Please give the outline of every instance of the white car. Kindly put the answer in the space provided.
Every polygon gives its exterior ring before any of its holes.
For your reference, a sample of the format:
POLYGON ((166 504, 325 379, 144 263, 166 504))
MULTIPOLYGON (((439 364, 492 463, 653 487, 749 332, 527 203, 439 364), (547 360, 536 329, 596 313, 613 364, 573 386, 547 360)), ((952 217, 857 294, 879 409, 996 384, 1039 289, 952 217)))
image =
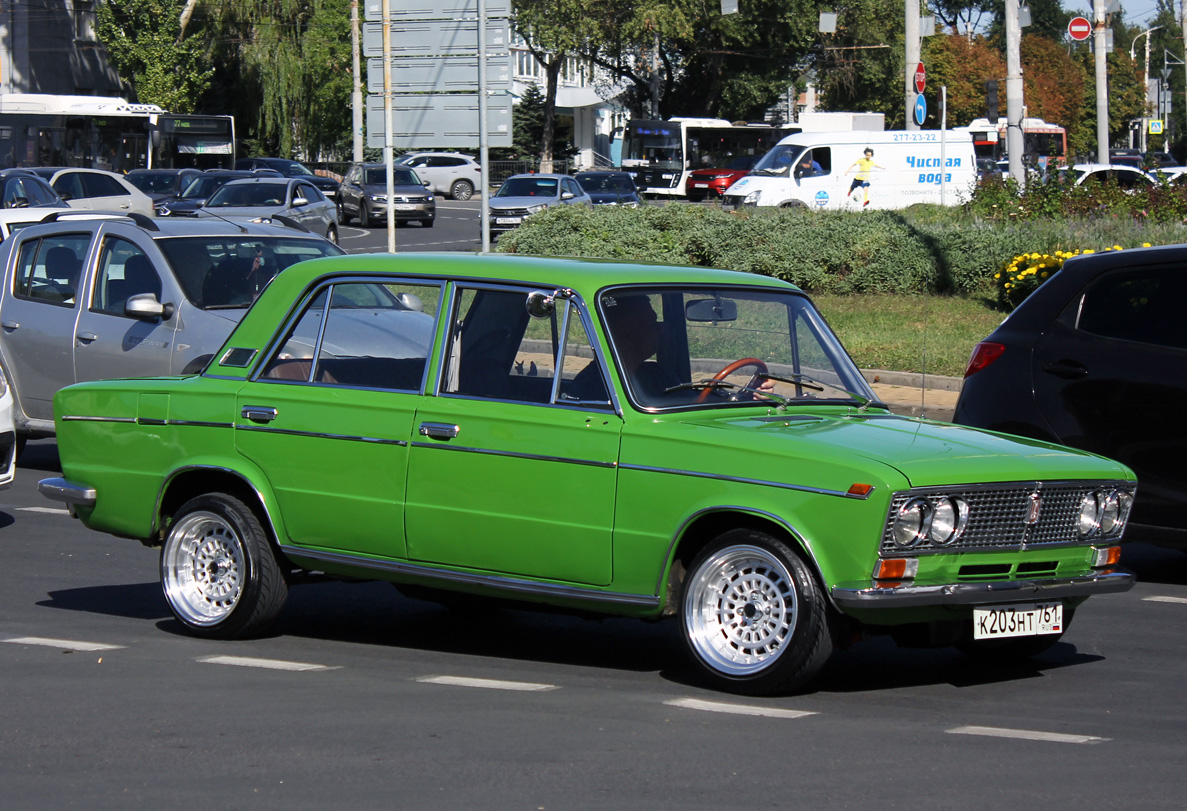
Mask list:
POLYGON ((394 162, 415 169, 417 176, 437 194, 445 194, 456 200, 470 200, 476 190, 481 188, 481 166, 471 157, 461 153, 445 152, 414 152, 402 155, 394 162))
POLYGON ((13 395, 2 369, 0 369, 0 489, 6 489, 14 480, 17 449, 13 409, 13 395))
POLYGON ((1093 181, 1101 183, 1112 182, 1127 191, 1143 188, 1158 184, 1158 180, 1143 170, 1128 166, 1115 164, 1083 163, 1070 167, 1070 178, 1075 185, 1081 185, 1093 181))
POLYGON ((120 174, 102 170, 73 167, 69 168, 38 167, 30 170, 48 181, 51 187, 73 208, 93 210, 140 213, 151 218, 155 214, 152 198, 138 189, 120 174))

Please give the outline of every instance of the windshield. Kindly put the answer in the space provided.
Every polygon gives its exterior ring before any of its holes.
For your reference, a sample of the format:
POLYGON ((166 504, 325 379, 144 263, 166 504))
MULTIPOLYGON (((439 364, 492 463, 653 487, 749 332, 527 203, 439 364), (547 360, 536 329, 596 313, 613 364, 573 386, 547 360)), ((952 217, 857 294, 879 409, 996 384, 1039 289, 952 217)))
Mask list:
POLYGON ((790 166, 794 165, 795 159, 804 148, 797 144, 780 144, 768 151, 753 167, 750 174, 787 175, 790 166))
POLYGON ((554 178, 527 176, 510 177, 504 182, 494 196, 499 197, 520 197, 525 196, 548 197, 557 197, 558 180, 554 178))
POLYGON ((875 397, 831 330, 804 295, 788 291, 721 288, 615 288, 601 295, 598 305, 630 397, 641 407, 654 409, 765 404, 778 407, 825 402, 863 405, 875 397))
POLYGON ((146 193, 156 193, 165 194, 173 192, 180 179, 180 174, 173 172, 143 172, 139 173, 132 173, 126 176, 126 180, 140 190, 146 193))
POLYGON ((624 136, 621 163, 622 167, 684 168, 684 159, 681 128, 680 122, 633 120, 628 123, 624 136))
POLYGON ((328 241, 312 238, 268 237, 244 235, 236 237, 178 237, 157 240, 157 244, 170 264, 189 301, 202 309, 245 308, 251 304, 270 279, 283 269, 303 260, 344 254, 342 250, 328 241))
MULTIPOLYGON (((411 169, 393 168, 393 185, 411 185, 418 186, 422 185, 417 175, 411 169)), ((365 175, 365 185, 386 186, 386 170, 382 167, 377 168, 367 168, 365 175)))
POLYGON ((185 199, 208 199, 214 191, 234 179, 239 179, 235 176, 203 176, 192 180, 179 197, 185 199))
POLYGON ((228 207, 283 206, 286 201, 287 183, 243 183, 225 185, 214 192, 206 203, 207 208, 228 207))
POLYGON ((590 174, 583 174, 576 177, 582 189, 588 193, 609 192, 628 194, 635 191, 633 184, 628 176, 622 175, 590 174))

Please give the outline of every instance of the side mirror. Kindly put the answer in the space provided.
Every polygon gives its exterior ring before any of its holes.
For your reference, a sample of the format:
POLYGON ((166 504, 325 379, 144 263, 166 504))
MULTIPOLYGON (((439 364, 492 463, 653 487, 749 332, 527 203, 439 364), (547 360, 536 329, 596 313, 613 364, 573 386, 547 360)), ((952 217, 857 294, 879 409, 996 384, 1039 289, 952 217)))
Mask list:
POLYGON ((126 315, 141 320, 169 319, 174 311, 174 304, 161 304, 153 293, 144 293, 131 296, 125 301, 124 310, 126 315))
POLYGON ((525 306, 528 313, 532 318, 540 319, 549 317, 555 309, 555 295, 537 290, 529 293, 526 299, 525 306))
POLYGON ((293 201, 293 206, 298 207, 307 205, 310 201, 304 197, 296 197, 293 201))
POLYGON ((573 199, 576 195, 570 191, 562 191, 561 195, 561 199, 564 200, 573 199))

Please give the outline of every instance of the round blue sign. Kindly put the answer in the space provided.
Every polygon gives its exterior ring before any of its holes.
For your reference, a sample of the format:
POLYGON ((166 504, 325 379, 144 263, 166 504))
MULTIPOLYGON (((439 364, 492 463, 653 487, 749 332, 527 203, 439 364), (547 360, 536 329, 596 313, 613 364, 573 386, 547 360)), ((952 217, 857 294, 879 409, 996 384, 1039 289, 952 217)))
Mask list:
POLYGON ((917 95, 914 107, 914 116, 917 124, 922 125, 926 119, 927 109, 926 101, 924 95, 921 93, 917 95))
POLYGON ((819 190, 815 196, 815 205, 818 207, 823 207, 827 205, 829 201, 829 195, 827 191, 823 190, 819 190))

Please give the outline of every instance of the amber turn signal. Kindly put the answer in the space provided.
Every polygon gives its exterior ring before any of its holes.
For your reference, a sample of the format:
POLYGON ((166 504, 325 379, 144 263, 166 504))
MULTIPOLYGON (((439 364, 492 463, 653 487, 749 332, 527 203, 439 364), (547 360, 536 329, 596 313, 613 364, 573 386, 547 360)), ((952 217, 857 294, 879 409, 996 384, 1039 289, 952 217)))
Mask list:
POLYGON ((897 559, 887 559, 879 560, 875 566, 873 578, 877 580, 900 580, 913 578, 918 570, 918 559, 899 558, 897 559))
POLYGON ((1114 566, 1119 564, 1121 556, 1121 546, 1111 546, 1104 548, 1097 548, 1094 553, 1093 568, 1099 568, 1109 566, 1114 566))
POLYGON ((862 497, 867 497, 874 489, 873 485, 861 483, 853 483, 846 493, 850 495, 862 497))

